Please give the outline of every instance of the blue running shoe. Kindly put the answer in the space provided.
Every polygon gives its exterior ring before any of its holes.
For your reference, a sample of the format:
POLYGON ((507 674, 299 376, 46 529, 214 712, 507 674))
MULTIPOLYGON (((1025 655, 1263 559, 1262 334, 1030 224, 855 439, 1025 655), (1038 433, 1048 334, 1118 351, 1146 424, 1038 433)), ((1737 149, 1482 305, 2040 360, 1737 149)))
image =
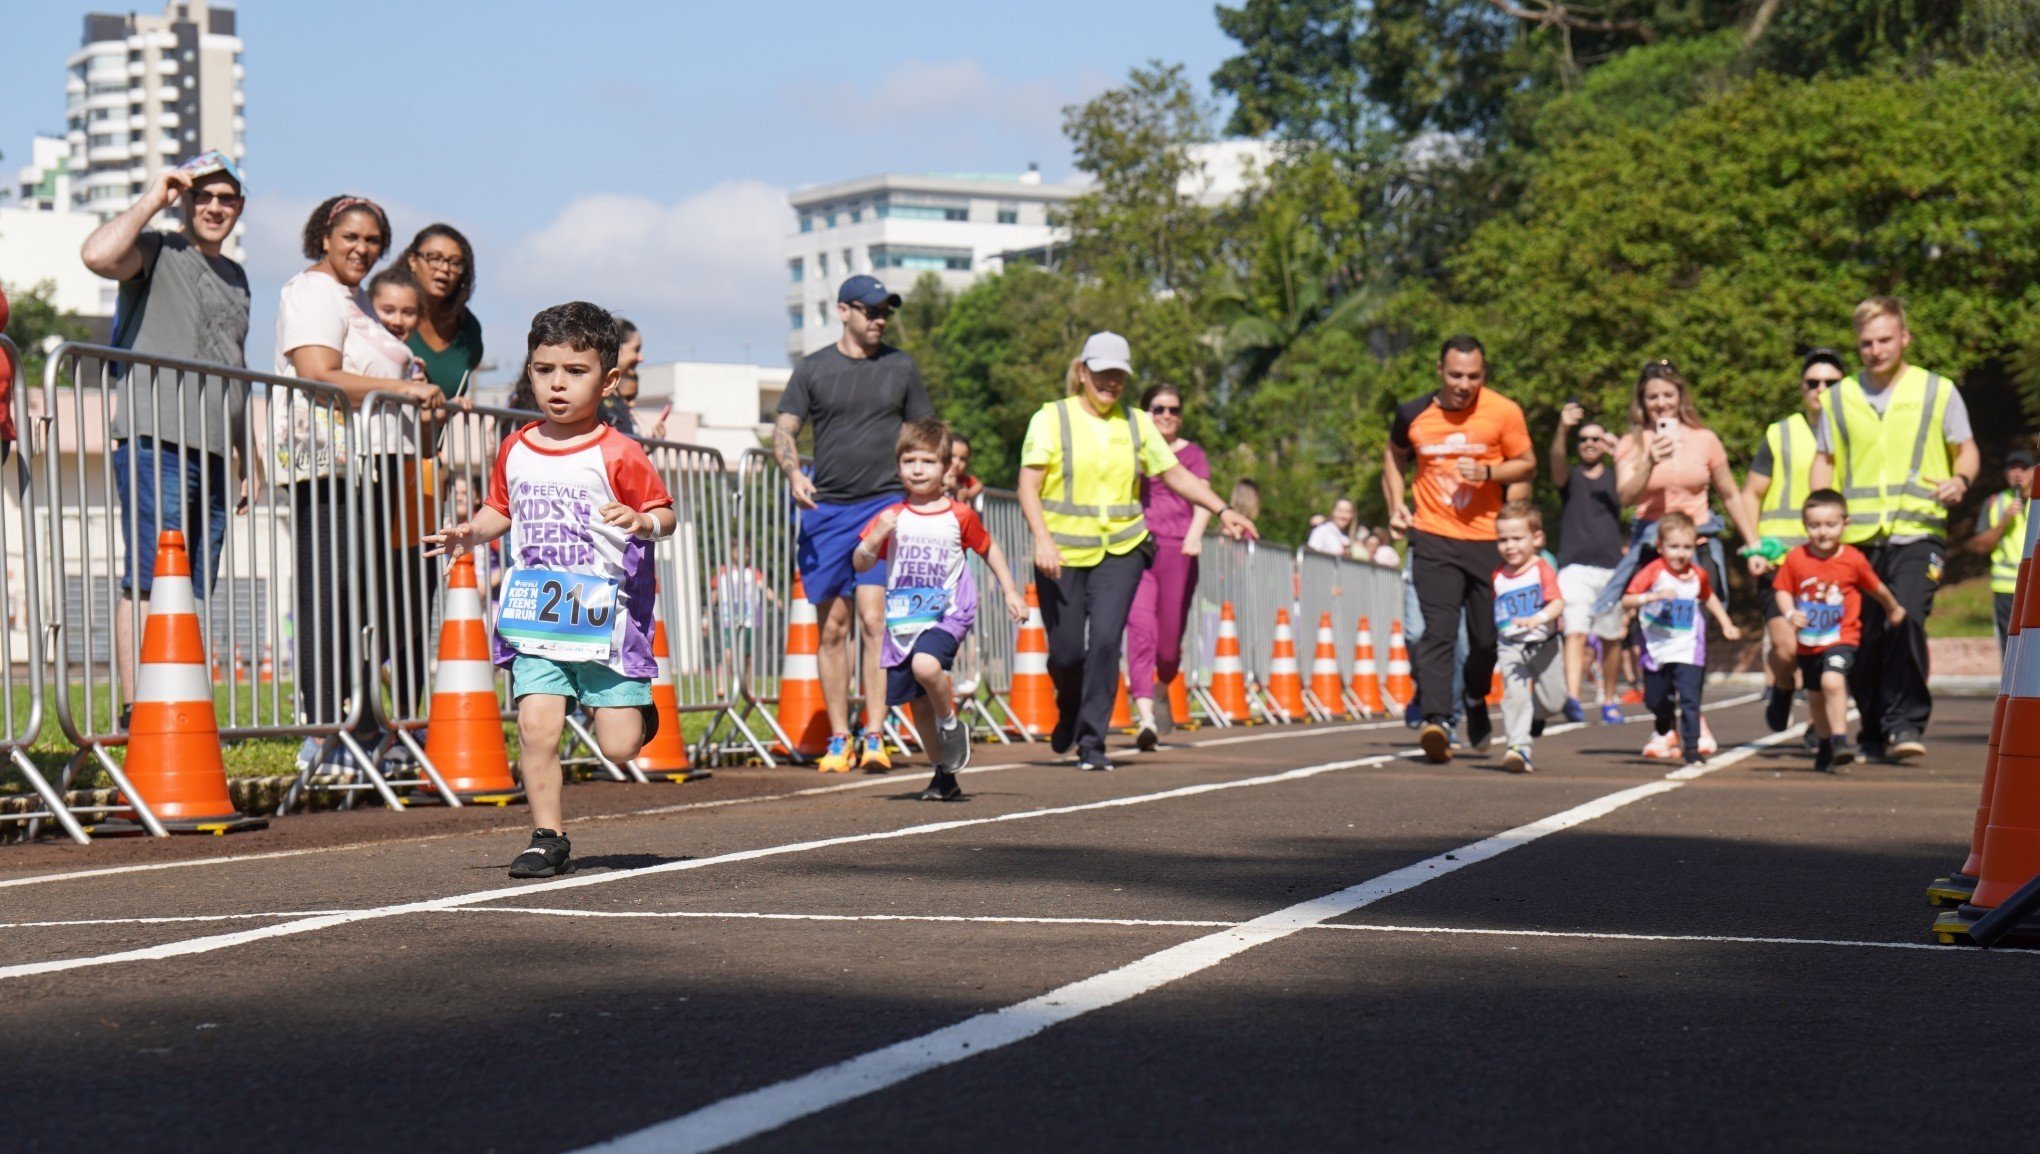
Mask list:
POLYGON ((1563 708, 1563 715, 1568 722, 1575 723, 1581 723, 1584 719, 1584 712, 1580 702, 1575 698, 1568 697, 1563 708))
POLYGON ((1609 701, 1601 707, 1601 719, 1604 724, 1621 724, 1626 720, 1619 705, 1609 701))

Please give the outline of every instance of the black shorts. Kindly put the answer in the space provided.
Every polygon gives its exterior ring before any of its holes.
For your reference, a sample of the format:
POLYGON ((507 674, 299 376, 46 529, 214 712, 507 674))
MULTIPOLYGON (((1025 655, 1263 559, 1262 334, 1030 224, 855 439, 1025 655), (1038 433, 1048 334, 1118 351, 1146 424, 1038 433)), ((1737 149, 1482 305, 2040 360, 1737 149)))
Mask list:
POLYGON ((1840 673, 1846 678, 1852 671, 1857 659, 1857 646, 1833 645, 1813 654, 1802 654, 1797 659, 1804 686, 1809 689, 1817 688, 1823 673, 1830 671, 1840 673))
POLYGON ((913 656, 925 653, 935 657, 944 671, 952 670, 959 647, 958 639, 946 631, 931 627, 920 635, 905 660, 887 669, 887 706, 905 705, 924 696, 925 691, 912 671, 913 656))
POLYGON ((1762 612, 1762 619, 1767 623, 1783 616, 1778 606, 1776 597, 1768 585, 1763 585, 1760 590, 1760 597, 1762 612))

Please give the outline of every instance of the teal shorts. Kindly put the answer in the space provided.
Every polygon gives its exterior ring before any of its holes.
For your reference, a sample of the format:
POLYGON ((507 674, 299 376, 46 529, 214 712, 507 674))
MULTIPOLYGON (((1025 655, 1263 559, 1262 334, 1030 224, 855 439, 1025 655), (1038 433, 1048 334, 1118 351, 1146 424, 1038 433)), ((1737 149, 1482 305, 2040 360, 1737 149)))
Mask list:
POLYGON ((600 662, 565 662, 547 658, 520 654, 514 658, 511 668, 514 700, 533 694, 553 695, 576 700, 584 707, 646 707, 652 704, 649 680, 627 678, 600 662))

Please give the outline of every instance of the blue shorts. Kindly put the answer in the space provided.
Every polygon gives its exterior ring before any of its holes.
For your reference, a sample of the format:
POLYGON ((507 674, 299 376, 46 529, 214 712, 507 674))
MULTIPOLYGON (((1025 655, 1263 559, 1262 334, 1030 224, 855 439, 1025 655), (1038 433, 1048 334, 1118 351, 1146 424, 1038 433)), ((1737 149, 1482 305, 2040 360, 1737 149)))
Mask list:
POLYGON ((830 599, 852 597, 858 586, 885 586, 887 565, 882 561, 861 574, 856 572, 851 558, 864 528, 879 512, 902 499, 899 494, 889 494, 857 502, 838 504, 823 503, 803 513, 796 560, 808 602, 819 606, 830 599))
POLYGON ((120 580, 121 592, 148 595, 152 588, 159 532, 166 529, 183 531, 190 560, 194 593, 203 599, 216 576, 228 525, 228 462, 224 456, 167 445, 159 448, 152 438, 141 437, 115 442, 112 452, 113 477, 124 516, 123 543, 129 544, 120 580))
POLYGON ((959 639, 942 629, 929 628, 918 637, 913 648, 903 662, 887 669, 887 706, 905 705, 924 696, 926 691, 912 671, 913 656, 925 653, 935 657, 945 672, 951 670, 960 647, 959 639))

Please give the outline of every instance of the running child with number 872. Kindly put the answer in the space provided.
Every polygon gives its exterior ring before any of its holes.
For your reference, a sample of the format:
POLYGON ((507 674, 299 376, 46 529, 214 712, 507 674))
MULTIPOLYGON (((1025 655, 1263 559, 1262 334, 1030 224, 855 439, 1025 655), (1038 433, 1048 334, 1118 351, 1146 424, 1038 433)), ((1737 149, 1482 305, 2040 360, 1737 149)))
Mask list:
POLYGON ((425 538, 434 554, 460 556, 509 533, 508 570, 502 582, 494 640, 495 664, 509 667, 518 714, 521 775, 536 829, 508 871, 513 878, 543 878, 569 872, 570 839, 563 835, 559 744, 570 700, 590 710, 597 745, 613 763, 632 759, 657 730, 649 683, 657 670, 652 648, 655 584, 652 544, 675 531, 673 500, 640 445, 599 420, 599 404, 619 383, 617 327, 610 313, 584 301, 545 308, 534 317, 528 340, 528 377, 544 419, 524 426, 504 443, 495 461, 485 503, 472 519, 425 538))
POLYGON ((851 559, 860 574, 886 559, 886 629, 880 662, 887 670, 887 707, 912 704, 917 732, 926 740, 936 766, 934 776, 919 800, 952 801, 963 797, 955 775, 969 762, 969 732, 956 715, 950 671, 961 644, 975 621, 980 600, 965 551, 980 553, 1003 593, 1005 606, 1016 623, 1025 622, 1029 609, 1012 578, 1002 550, 970 507, 944 495, 951 462, 951 435, 947 424, 931 417, 905 421, 896 440, 896 464, 907 498, 880 511, 866 526, 851 559))

